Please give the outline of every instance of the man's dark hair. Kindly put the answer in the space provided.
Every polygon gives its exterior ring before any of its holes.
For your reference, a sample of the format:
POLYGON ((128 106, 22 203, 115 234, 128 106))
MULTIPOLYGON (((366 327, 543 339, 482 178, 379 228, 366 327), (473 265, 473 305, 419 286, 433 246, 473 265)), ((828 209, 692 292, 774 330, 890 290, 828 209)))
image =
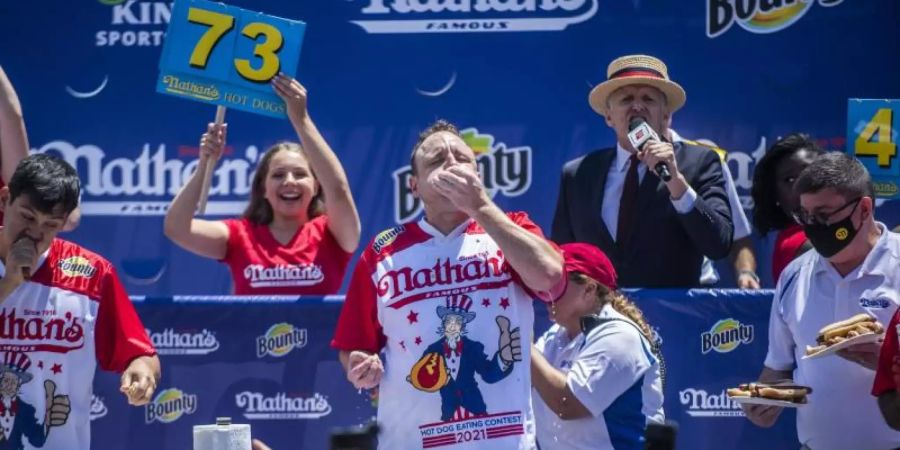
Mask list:
POLYGON ((785 229, 794 222, 783 210, 778 204, 776 172, 780 163, 798 151, 806 150, 816 155, 824 153, 807 134, 797 133, 787 136, 775 142, 757 164, 754 173, 751 194, 754 202, 753 219, 754 226, 760 234, 764 235, 773 230, 785 229))
POLYGON ((418 140, 412 149, 410 156, 410 165, 413 175, 417 175, 417 169, 415 163, 415 156, 418 149, 427 138, 433 134, 444 131, 448 132, 462 138, 457 126, 444 119, 439 119, 419 134, 418 140))
POLYGON ((833 189, 842 196, 849 200, 867 196, 874 199, 874 186, 869 173, 863 165, 855 158, 841 152, 830 152, 817 157, 812 163, 801 172, 794 186, 794 191, 799 195, 819 192, 825 189, 833 189))
POLYGON ((35 154, 27 157, 18 164, 9 182, 10 202, 22 195, 27 196, 36 210, 45 213, 54 213, 56 208, 61 206, 65 214, 71 213, 78 205, 80 189, 80 183, 77 173, 74 168, 61 158, 45 154, 35 154))

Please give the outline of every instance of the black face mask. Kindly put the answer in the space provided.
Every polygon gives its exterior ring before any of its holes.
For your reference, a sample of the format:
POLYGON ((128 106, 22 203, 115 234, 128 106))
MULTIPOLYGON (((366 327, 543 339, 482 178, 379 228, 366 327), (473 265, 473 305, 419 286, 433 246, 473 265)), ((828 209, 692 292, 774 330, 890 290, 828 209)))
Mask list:
POLYGON ((816 222, 811 224, 804 224, 804 231, 806 236, 819 254, 826 258, 830 258, 848 246, 853 241, 859 229, 854 227, 852 219, 853 214, 859 203, 857 200, 857 203, 846 218, 838 222, 828 225, 816 222))

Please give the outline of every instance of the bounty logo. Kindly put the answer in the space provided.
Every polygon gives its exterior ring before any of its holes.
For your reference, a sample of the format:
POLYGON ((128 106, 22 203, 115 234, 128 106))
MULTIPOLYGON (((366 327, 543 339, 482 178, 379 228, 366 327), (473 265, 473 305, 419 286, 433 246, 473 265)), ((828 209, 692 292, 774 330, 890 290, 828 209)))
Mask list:
POLYGON ((709 331, 701 334, 701 339, 702 353, 705 354, 713 350, 719 353, 727 353, 732 351, 740 344, 747 344, 753 341, 754 333, 754 325, 745 325, 736 320, 729 318, 715 323, 709 331))
POLYGON ((99 419, 107 415, 108 410, 104 403, 102 399, 96 395, 92 395, 90 408, 89 415, 91 421, 99 419))
MULTIPOLYGON (((760 34, 774 33, 792 25, 805 15, 812 6, 816 0, 707 0, 707 34, 708 38, 714 38, 725 32, 735 23, 750 32, 760 34)), ((831 7, 839 4, 844 0, 818 0, 819 4, 824 7, 831 7)))
POLYGON ((175 388, 171 388, 159 392, 152 402, 145 406, 145 422, 149 424, 155 421, 162 423, 171 423, 177 420, 186 414, 193 414, 197 409, 197 396, 185 393, 179 389, 175 388))
POLYGON ((97 269, 93 266, 90 260, 80 256, 72 256, 61 260, 57 263, 57 267, 66 275, 70 277, 81 277, 90 278, 95 274, 97 269))
MULTIPOLYGON (((75 145, 67 141, 55 140, 31 151, 35 153, 48 153, 58 155, 75 168, 82 177, 82 191, 81 210, 83 215, 104 216, 164 216, 169 204, 196 169, 198 162, 195 157, 195 149, 179 148, 179 153, 190 154, 191 160, 187 162, 167 155, 165 143, 153 146, 147 142, 135 158, 123 157, 112 158, 100 147, 90 144, 75 145)), ((224 156, 214 172, 207 211, 209 215, 240 215, 244 208, 251 188, 253 174, 261 155, 256 146, 247 146, 242 156, 236 151, 224 156)))
MULTIPOLYGON (((476 156, 476 162, 484 185, 490 197, 494 198, 497 193, 502 193, 507 197, 515 197, 521 195, 529 189, 532 178, 532 149, 527 146, 508 148, 504 143, 496 141, 493 135, 480 134, 476 128, 467 128, 460 132, 464 141, 471 147, 476 156)), ((394 171, 393 176, 395 191, 395 222, 400 224, 411 219, 420 213, 423 207, 421 200, 414 197, 409 187, 409 180, 412 175, 412 168, 408 164, 394 171)))
POLYGON ((330 414, 332 408, 325 397, 317 392, 308 397, 289 395, 285 393, 278 393, 273 396, 267 396, 258 392, 243 391, 235 396, 236 405, 244 410, 242 415, 249 420, 281 420, 304 419, 317 419, 330 414))
POLYGON ((162 45, 166 28, 171 18, 172 2, 125 0, 98 0, 101 4, 110 6, 110 29, 98 30, 95 35, 95 47, 157 47, 162 45))
POLYGON ((204 355, 212 353, 219 349, 219 343, 213 332, 203 329, 198 332, 180 332, 170 328, 155 332, 149 329, 145 330, 150 338, 159 355, 204 355))
POLYGON ((360 0, 368 5, 361 9, 361 18, 350 21, 370 33, 440 33, 562 31, 569 26, 589 20, 597 13, 599 0, 374 0, 360 0))
POLYGON ((710 394, 706 391, 702 389, 689 388, 679 392, 679 399, 682 405, 687 407, 686 413, 693 417, 743 417, 744 415, 740 405, 729 398, 724 388, 719 394, 710 394))
POLYGON ((295 348, 303 348, 307 343, 307 329, 300 329, 289 323, 278 323, 270 327, 264 336, 256 337, 257 357, 261 358, 267 355, 275 357, 281 357, 289 353, 295 348))

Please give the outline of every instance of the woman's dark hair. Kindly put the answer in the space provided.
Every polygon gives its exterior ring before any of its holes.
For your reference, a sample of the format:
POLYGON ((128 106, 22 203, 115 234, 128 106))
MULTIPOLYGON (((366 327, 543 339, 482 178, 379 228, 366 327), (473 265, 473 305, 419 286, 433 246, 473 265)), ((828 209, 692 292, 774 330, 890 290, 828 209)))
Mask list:
POLYGON ((773 230, 780 230, 788 227, 793 221, 782 209, 777 203, 776 172, 780 163, 798 151, 807 150, 817 155, 824 152, 807 134, 796 133, 787 136, 775 142, 757 164, 754 173, 751 194, 754 202, 753 219, 754 226, 760 234, 764 235, 773 230))
POLYGON ((33 154, 22 160, 16 168, 9 182, 10 202, 22 195, 26 196, 37 210, 44 213, 54 213, 57 207, 62 207, 63 213, 69 215, 78 205, 80 189, 80 181, 74 168, 64 160, 56 156, 45 154, 33 154))
MULTIPOLYGON (((265 196, 265 183, 273 157, 281 151, 289 151, 296 152, 306 157, 305 153, 299 144, 288 142, 283 142, 274 145, 267 150, 257 167, 252 184, 249 203, 242 216, 257 225, 268 225, 273 219, 273 210, 265 196)), ((321 188, 311 201, 307 212, 310 219, 318 216, 324 213, 324 202, 321 188)), ((310 167, 313 178, 317 180, 315 174, 310 167)))

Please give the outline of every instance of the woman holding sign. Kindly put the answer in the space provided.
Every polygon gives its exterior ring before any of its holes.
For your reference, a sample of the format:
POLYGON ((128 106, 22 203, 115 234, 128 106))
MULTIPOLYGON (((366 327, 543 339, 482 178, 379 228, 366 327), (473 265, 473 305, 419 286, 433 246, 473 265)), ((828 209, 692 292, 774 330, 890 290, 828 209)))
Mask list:
POLYGON ((272 82, 274 90, 285 102, 289 119, 303 144, 279 143, 269 149, 262 158, 254 176, 249 203, 242 217, 220 221, 201 220, 193 217, 203 186, 203 175, 210 164, 214 165, 225 146, 226 125, 209 124, 207 131, 201 138, 199 163, 196 171, 172 202, 165 218, 165 235, 179 245, 195 254, 227 263, 232 273, 235 295, 322 295, 335 293, 340 288, 348 261, 358 245, 360 234, 360 222, 345 173, 337 157, 316 128, 307 111, 307 90, 296 80, 280 73, 272 82))

